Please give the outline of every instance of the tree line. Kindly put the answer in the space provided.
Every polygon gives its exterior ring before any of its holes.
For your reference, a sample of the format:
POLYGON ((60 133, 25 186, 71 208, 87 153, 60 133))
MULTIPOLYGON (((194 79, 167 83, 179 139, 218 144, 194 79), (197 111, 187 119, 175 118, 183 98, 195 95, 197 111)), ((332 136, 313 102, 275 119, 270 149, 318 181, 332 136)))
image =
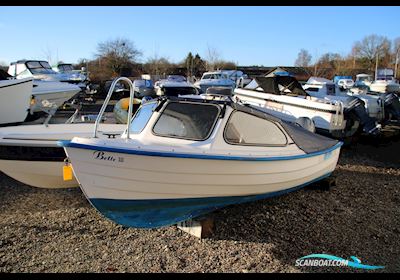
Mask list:
POLYGON ((364 37, 362 40, 354 42, 350 52, 346 55, 341 55, 337 53, 330 52, 323 54, 317 58, 314 59, 308 50, 304 49, 300 50, 294 64, 295 66, 309 68, 311 73, 315 76, 330 76, 329 79, 333 75, 353 75, 359 71, 363 71, 371 73, 375 71, 376 65, 379 68, 390 68, 394 69, 398 78, 400 75, 398 68, 398 64, 400 57, 400 37, 390 40, 385 36, 381 36, 376 34, 372 34, 364 37))
POLYGON ((137 62, 143 57, 142 52, 138 49, 132 41, 126 38, 117 38, 108 40, 98 43, 94 59, 89 60, 85 59, 80 59, 76 66, 80 68, 86 66, 91 74, 91 79, 95 81, 102 81, 120 76, 135 77, 146 74, 161 76, 172 74, 180 74, 189 77, 197 77, 201 76, 203 72, 221 69, 236 69, 236 63, 222 59, 218 50, 212 47, 208 47, 206 57, 202 58, 199 54, 190 52, 178 63, 171 62, 167 57, 160 56, 156 53, 146 59, 144 63, 137 62))

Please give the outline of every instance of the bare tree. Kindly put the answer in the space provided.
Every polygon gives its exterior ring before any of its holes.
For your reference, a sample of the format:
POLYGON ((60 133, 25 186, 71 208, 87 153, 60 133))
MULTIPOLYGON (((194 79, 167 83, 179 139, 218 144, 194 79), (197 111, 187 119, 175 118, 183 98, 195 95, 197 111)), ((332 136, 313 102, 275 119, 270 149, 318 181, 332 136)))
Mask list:
POLYGON ((136 61, 142 54, 135 46, 133 42, 128 39, 124 38, 118 38, 98 43, 96 56, 99 60, 99 64, 105 62, 107 67, 112 73, 114 75, 120 75, 123 68, 128 66, 136 61))
POLYGON ((310 53, 306 50, 305 49, 301 49, 295 62, 295 66, 303 67, 307 67, 309 66, 312 59, 312 57, 310 53))
POLYGON ((218 63, 222 60, 220 52, 214 47, 207 45, 206 65, 207 72, 208 71, 216 70, 218 67, 218 63))
POLYGON ((48 45, 47 45, 45 49, 42 49, 42 52, 47 61, 51 64, 53 61, 53 52, 48 45))
POLYGON ((173 69, 175 65, 171 62, 169 60, 167 57, 161 57, 157 55, 159 54, 155 54, 151 57, 149 57, 144 65, 144 70, 150 74, 155 75, 160 75, 164 76, 168 74, 173 69))
POLYGON ((397 37, 397 38, 393 40, 393 50, 395 62, 395 78, 397 78, 397 74, 398 72, 397 70, 400 57, 400 37, 397 37))
POLYGON ((377 57, 381 60, 388 60, 390 55, 390 41, 385 36, 381 36, 374 34, 365 37, 360 41, 356 41, 353 47, 354 52, 357 58, 359 58, 363 64, 371 70, 375 64, 377 57))

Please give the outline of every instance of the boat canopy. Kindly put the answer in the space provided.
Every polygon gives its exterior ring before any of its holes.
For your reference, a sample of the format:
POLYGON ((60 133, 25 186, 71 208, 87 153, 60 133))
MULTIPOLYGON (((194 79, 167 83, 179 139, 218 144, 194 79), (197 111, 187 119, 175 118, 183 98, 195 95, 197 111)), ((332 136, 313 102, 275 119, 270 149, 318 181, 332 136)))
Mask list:
POLYGON ((256 89, 260 86, 264 92, 273 94, 282 95, 294 95, 309 96, 304 90, 301 85, 297 80, 297 79, 291 76, 279 76, 265 77, 259 76, 261 77, 257 77, 244 88, 247 89, 256 89))
MULTIPOLYGON (((281 126, 291 138, 296 145, 307 154, 323 151, 328 149, 338 144, 338 140, 331 139, 321 135, 316 134, 305 129, 296 124, 282 120, 273 116, 262 110, 262 109, 252 105, 238 103, 233 101, 229 98, 222 100, 210 100, 193 97, 176 97, 170 96, 170 97, 159 98, 159 102, 163 103, 168 100, 170 102, 188 101, 200 103, 204 105, 210 104, 218 104, 221 106, 231 106, 233 110, 243 112, 269 121, 273 123, 279 123, 281 126)), ((216 113, 212 114, 209 108, 214 108, 207 105, 207 115, 211 115, 215 116, 211 118, 207 122, 211 123, 216 116, 216 113)), ((159 104, 155 108, 161 108, 163 104, 159 104)), ((220 110, 220 114, 224 114, 225 109, 220 110)))
POLYGON ((309 131, 305 129, 294 123, 288 122, 275 117, 271 115, 252 105, 243 105, 236 103, 232 103, 232 107, 237 110, 249 113, 258 117, 278 123, 282 126, 297 146, 307 154, 316 152, 328 149, 336 145, 338 141, 309 131))

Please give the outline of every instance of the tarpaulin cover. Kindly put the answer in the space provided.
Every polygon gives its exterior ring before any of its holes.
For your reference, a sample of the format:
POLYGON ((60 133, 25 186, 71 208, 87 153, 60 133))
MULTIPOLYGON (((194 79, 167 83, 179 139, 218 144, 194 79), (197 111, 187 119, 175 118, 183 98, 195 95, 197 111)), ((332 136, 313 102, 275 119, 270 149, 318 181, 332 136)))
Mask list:
POLYGON ((249 85, 244 88, 252 88, 261 87, 264 92, 273 94, 284 95, 289 94, 283 90, 282 91, 282 87, 288 89, 292 94, 306 96, 308 95, 304 90, 299 82, 294 77, 290 76, 275 76, 271 77, 256 77, 249 85))

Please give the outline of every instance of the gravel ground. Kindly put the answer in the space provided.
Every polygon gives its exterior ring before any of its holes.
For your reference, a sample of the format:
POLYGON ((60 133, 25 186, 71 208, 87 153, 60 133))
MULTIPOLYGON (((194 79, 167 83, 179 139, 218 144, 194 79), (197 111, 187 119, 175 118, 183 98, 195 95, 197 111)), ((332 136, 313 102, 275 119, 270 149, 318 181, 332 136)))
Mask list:
POLYGON ((216 230, 213 237, 201 240, 180 231, 174 226, 151 230, 124 228, 102 217, 86 200, 80 189, 48 190, 29 187, 0 173, 0 272, 366 272, 366 270, 344 267, 295 267, 295 259, 314 253, 324 253, 344 257, 356 256, 365 264, 386 266, 377 272, 400 272, 400 159, 399 155, 400 141, 377 148, 369 145, 361 145, 343 150, 336 172, 337 186, 328 191, 307 188, 285 196, 225 208, 214 213, 216 230))

